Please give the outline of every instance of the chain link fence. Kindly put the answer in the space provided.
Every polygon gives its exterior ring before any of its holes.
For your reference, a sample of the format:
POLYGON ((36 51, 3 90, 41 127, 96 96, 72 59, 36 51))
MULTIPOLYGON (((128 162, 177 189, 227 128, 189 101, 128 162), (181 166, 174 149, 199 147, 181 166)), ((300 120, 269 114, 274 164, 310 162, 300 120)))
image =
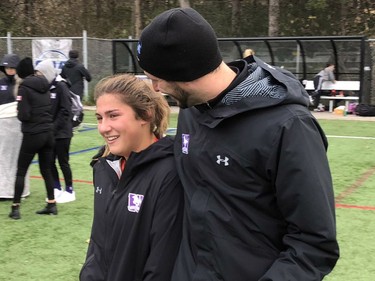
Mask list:
MULTIPOLYGON (((88 105, 93 103, 93 91, 95 86, 98 81, 106 76, 119 72, 130 72, 138 74, 142 72, 141 68, 136 70, 137 66, 135 55, 137 40, 127 39, 121 40, 103 39, 86 37, 84 32, 82 37, 45 37, 41 38, 33 37, 11 37, 8 33, 8 37, 0 37, 0 57, 7 53, 14 53, 18 55, 22 58, 26 56, 32 57, 32 40, 51 39, 59 40, 68 39, 72 39, 72 49, 76 49, 80 51, 80 59, 91 73, 93 78, 91 82, 86 84, 85 101, 88 105)), ((357 75, 362 73, 363 83, 363 102, 368 103, 375 104, 375 80, 373 77, 375 66, 375 39, 366 39, 365 50, 364 72, 357 70, 357 75)), ((232 38, 228 39, 219 39, 224 59, 229 55, 225 48, 226 45, 231 46, 239 41, 241 45, 241 50, 248 46, 254 48, 255 41, 245 42, 246 38, 232 38)), ((289 51, 284 48, 278 48, 275 54, 276 59, 280 57, 283 59, 283 50, 289 51)), ((262 58, 262 49, 260 45, 256 48, 256 55, 267 61, 267 57, 262 58)), ((284 65, 288 61, 284 58, 285 61, 276 61, 274 65, 284 65)), ((229 59, 236 59, 241 57, 241 51, 235 56, 231 55, 229 59)), ((350 64, 351 57, 346 56, 343 62, 350 64)), ((318 61, 319 67, 324 65, 327 61, 318 61)), ((298 77, 300 74, 292 69, 287 69, 294 73, 298 77)), ((320 59, 314 55, 311 59, 315 60, 320 59)), ((293 61, 293 65, 298 65, 293 61)), ((311 73, 318 70, 314 69, 311 73)), ((309 67, 313 64, 309 63, 309 67)))

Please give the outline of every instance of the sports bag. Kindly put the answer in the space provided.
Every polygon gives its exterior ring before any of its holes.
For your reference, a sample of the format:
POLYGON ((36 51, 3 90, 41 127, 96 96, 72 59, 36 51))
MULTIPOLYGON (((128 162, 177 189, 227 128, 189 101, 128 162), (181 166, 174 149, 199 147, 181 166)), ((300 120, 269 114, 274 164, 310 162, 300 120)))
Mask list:
POLYGON ((355 111, 356 115, 363 116, 375 116, 375 105, 370 105, 361 103, 356 106, 355 111))

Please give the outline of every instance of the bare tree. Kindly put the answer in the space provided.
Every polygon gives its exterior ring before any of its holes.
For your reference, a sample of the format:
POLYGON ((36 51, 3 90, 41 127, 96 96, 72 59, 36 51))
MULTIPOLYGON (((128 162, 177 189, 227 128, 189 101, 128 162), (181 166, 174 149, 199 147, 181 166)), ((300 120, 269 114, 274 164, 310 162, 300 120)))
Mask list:
POLYGON ((280 9, 280 5, 279 0, 269 0, 269 20, 268 35, 271 36, 279 36, 279 23, 280 9))
POLYGON ((186 8, 190 7, 190 1, 188 0, 179 0, 180 4, 181 9, 182 8, 186 8))
POLYGON ((242 0, 232 0, 232 13, 231 18, 232 16, 231 27, 231 31, 233 35, 233 36, 237 36, 239 34, 240 26, 240 7, 241 3, 239 2, 242 0))
POLYGON ((135 25, 134 23, 135 33, 135 37, 138 38, 140 37, 141 31, 141 0, 134 0, 134 19, 135 25))

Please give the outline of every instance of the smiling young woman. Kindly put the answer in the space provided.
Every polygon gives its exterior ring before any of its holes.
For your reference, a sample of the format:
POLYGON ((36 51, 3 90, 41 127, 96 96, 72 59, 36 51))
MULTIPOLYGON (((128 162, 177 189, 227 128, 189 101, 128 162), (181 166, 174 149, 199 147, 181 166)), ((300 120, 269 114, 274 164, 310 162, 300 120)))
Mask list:
POLYGON ((94 218, 86 262, 81 271, 80 280, 169 280, 180 243, 182 227, 183 193, 174 163, 173 150, 173 138, 163 136, 168 126, 169 106, 161 94, 154 91, 142 80, 132 75, 122 74, 105 78, 98 83, 95 89, 96 111, 99 132, 106 142, 106 149, 101 157, 96 158, 92 165, 94 170, 94 218))

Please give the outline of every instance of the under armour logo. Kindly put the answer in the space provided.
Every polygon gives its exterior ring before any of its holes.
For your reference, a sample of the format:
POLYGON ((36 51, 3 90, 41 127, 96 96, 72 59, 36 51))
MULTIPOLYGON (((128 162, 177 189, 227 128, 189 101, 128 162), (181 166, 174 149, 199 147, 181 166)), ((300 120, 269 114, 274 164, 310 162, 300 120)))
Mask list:
POLYGON ((102 194, 102 187, 101 189, 98 185, 96 188, 96 191, 94 192, 101 194, 102 194))
POLYGON ((221 158, 221 155, 217 155, 217 159, 216 163, 219 165, 221 165, 221 163, 224 163, 224 166, 228 166, 229 164, 229 158, 227 157, 221 158))

